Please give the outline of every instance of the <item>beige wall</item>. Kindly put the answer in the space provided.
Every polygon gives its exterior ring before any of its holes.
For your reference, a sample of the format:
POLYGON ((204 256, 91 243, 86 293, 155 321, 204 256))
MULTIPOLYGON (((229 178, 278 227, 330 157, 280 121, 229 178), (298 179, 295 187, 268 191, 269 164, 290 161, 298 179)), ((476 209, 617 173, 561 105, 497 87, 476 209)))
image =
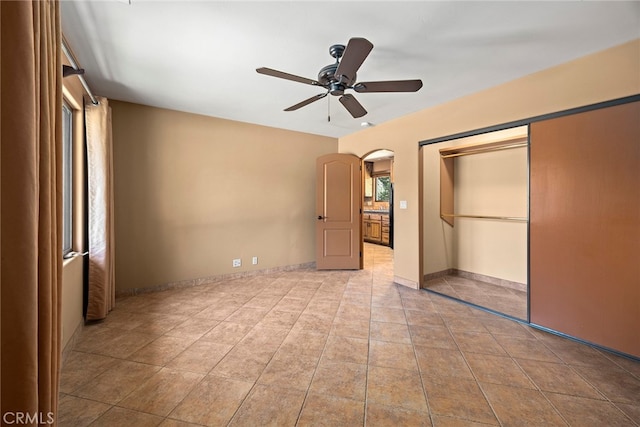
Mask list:
POLYGON ((62 322, 62 348, 65 349, 70 341, 75 331, 82 325, 83 319, 83 259, 80 255, 63 261, 62 285, 61 302, 62 308, 61 312, 62 322))
MULTIPOLYGON (((458 214, 528 218, 528 170, 527 147, 520 148, 463 156, 455 158, 454 179, 454 191, 455 209, 458 214)), ((527 223, 502 220, 467 218, 456 218, 454 222, 452 247, 453 251, 452 268, 525 284, 527 283, 527 223)))
POLYGON ((339 139, 339 151, 345 153, 351 153, 361 157, 379 149, 387 149, 394 152, 393 175, 394 189, 394 275, 397 282, 406 284, 410 286, 417 286, 419 273, 420 261, 418 250, 418 147, 422 125, 411 120, 404 126, 402 118, 385 124, 372 127, 339 139), (400 201, 406 201, 407 209, 400 209, 399 205, 400 201))
POLYGON ((309 263, 315 261, 315 159, 323 154, 338 152, 336 139, 127 103, 112 100, 114 154, 116 249, 116 285, 118 291, 152 287, 186 280, 309 263), (232 268, 234 258, 242 258, 242 268, 232 268), (252 256, 258 256, 259 265, 251 265, 252 256))
MULTIPOLYGON (((430 207, 435 193, 431 185, 437 178, 438 165, 431 164, 423 156, 424 192, 419 177, 419 141, 504 123, 640 93, 640 39, 597 53, 440 105, 340 138, 339 143, 339 152, 352 153, 361 156, 376 149, 384 148, 394 150, 394 176, 396 204, 395 227, 396 235, 394 253, 396 279, 401 282, 419 283, 422 267, 426 271, 438 265, 446 265, 446 256, 441 247, 446 238, 438 236, 438 229, 443 230, 438 216, 437 224, 428 219, 430 207), (419 197, 425 197, 424 235, 420 236, 420 213, 418 207, 419 197), (407 200, 407 210, 402 210, 397 207, 400 200, 407 200), (434 235, 439 237, 440 242, 429 241, 434 235)), ((427 84, 422 90, 428 90, 427 84)))
MULTIPOLYGON (((73 194, 72 198, 73 208, 73 231, 72 250, 79 253, 84 252, 84 182, 85 178, 84 157, 84 142, 83 103, 82 99, 84 91, 78 77, 73 76, 63 79, 63 90, 64 98, 73 111, 73 176, 73 194)), ((63 261, 61 304, 62 330, 63 340, 62 345, 63 351, 67 347, 74 333, 83 323, 83 262, 81 254, 63 261)), ((64 63, 69 65, 65 56, 64 63)))

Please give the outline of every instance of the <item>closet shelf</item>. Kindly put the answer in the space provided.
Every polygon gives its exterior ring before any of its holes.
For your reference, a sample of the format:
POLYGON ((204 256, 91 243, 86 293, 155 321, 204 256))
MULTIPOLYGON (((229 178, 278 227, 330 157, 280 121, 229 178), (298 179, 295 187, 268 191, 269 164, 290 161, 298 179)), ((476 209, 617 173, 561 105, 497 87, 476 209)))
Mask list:
POLYGON ((443 212, 455 212, 454 191, 454 167, 455 159, 460 156, 475 155, 494 151, 528 147, 528 135, 520 135, 516 136, 481 144, 474 144, 461 146, 449 147, 439 150, 440 154, 440 218, 453 227, 455 218, 476 218, 509 221, 527 222, 527 218, 498 216, 476 215, 446 214, 443 212))
POLYGON ((468 155, 472 155, 496 151, 519 148, 528 146, 528 136, 522 136, 514 137, 482 144, 474 144, 461 146, 449 147, 439 150, 440 154, 443 159, 468 155))
POLYGON ((501 216, 479 215, 455 214, 448 214, 442 213, 440 217, 455 218, 468 218, 485 219, 498 220, 518 222, 527 222, 529 218, 523 217, 515 217, 501 216))

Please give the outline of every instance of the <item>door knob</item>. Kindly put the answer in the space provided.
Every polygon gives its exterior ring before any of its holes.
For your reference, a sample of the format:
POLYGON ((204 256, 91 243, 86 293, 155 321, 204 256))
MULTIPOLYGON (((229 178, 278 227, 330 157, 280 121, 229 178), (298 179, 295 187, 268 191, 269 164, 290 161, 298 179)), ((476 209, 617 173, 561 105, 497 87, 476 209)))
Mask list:
POLYGON ((327 218, 326 217, 321 215, 318 215, 317 219, 319 220, 323 220, 327 218))

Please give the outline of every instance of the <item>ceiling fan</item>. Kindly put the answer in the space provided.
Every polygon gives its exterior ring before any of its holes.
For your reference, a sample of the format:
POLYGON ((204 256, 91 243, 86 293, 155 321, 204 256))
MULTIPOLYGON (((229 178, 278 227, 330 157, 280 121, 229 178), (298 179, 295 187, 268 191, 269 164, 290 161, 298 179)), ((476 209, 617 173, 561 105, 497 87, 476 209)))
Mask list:
POLYGON ((352 94, 345 94, 345 90, 352 89, 359 93, 394 92, 417 92, 423 85, 421 80, 402 80, 388 81, 356 82, 356 73, 372 49, 374 45, 364 38, 351 38, 346 47, 340 44, 332 45, 329 50, 330 55, 335 58, 336 62, 323 67, 318 74, 317 80, 307 78, 264 67, 255 69, 258 73, 311 85, 326 88, 327 92, 316 95, 285 109, 284 111, 293 111, 325 97, 329 94, 336 96, 340 96, 339 100, 342 104, 355 119, 363 116, 368 113, 352 94))

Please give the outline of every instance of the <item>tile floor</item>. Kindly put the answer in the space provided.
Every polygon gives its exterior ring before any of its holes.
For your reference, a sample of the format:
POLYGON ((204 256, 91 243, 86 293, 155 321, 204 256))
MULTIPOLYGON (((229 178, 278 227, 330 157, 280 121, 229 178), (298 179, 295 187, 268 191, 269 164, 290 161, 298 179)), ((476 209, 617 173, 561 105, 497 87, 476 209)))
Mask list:
POLYGON ((518 319, 527 320, 528 316, 527 303, 527 292, 494 284, 453 275, 448 275, 443 277, 432 279, 425 282, 424 288, 465 301, 518 319))
POLYGON ((366 268, 361 271, 327 272, 306 270, 278 273, 118 299, 116 308, 103 323, 86 326, 61 371, 60 426, 191 426, 195 425, 300 426, 332 425, 337 426, 549 426, 638 426, 640 422, 640 363, 573 342, 423 291, 411 290, 392 283, 391 251, 385 247, 366 245, 366 268))

